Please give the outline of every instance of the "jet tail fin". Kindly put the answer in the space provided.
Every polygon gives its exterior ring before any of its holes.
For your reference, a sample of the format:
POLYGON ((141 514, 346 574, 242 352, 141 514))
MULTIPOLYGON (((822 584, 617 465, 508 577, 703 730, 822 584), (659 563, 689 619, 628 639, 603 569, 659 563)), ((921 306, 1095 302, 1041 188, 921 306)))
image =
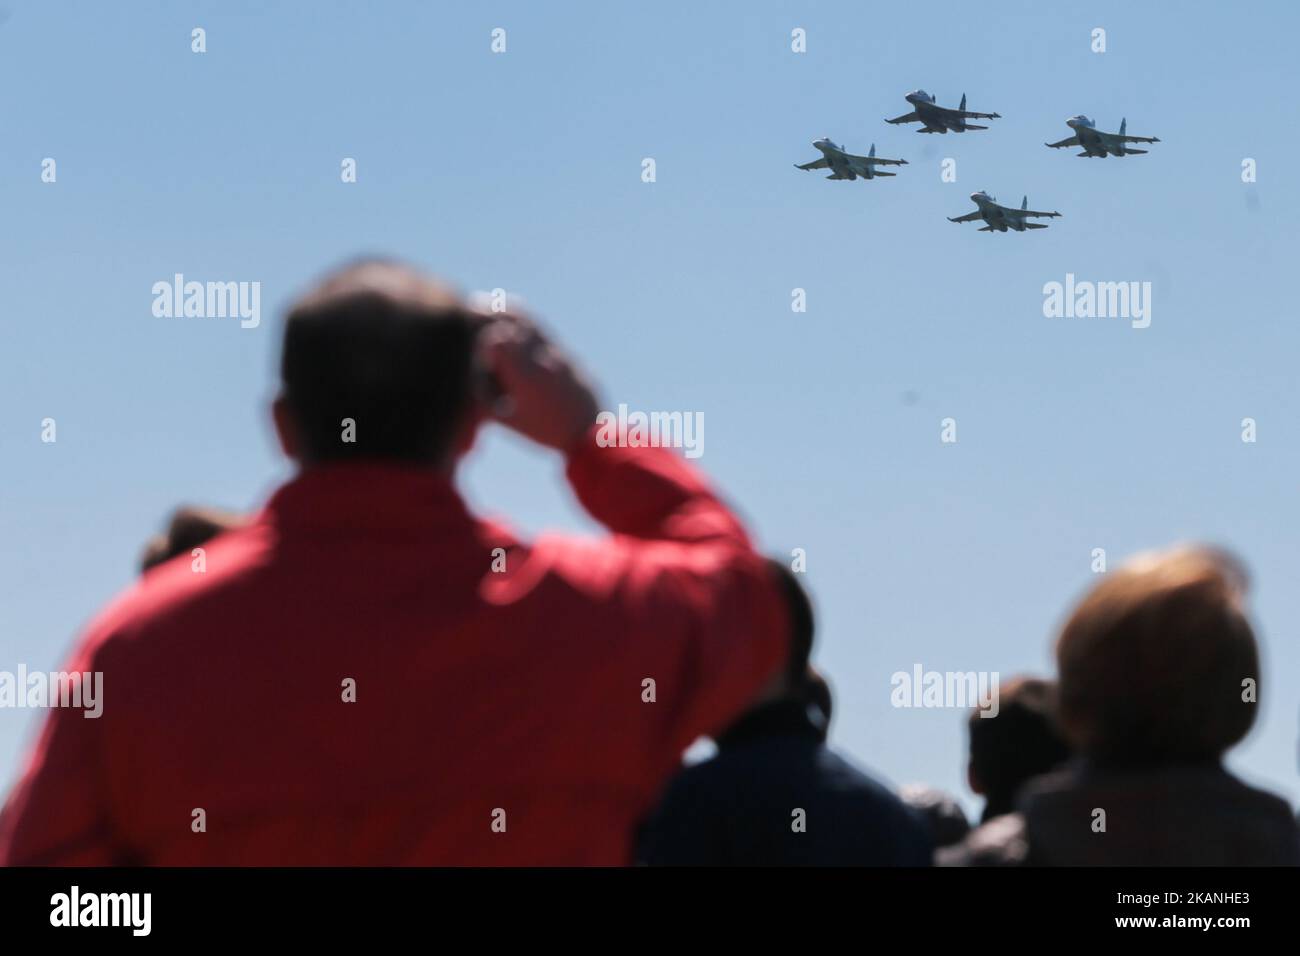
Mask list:
POLYGON ((963 93, 960 104, 959 109, 963 111, 966 109, 966 105, 967 101, 966 94, 963 93))
POLYGON ((1123 118, 1120 126, 1119 135, 1123 136, 1126 132, 1126 118, 1123 118))
POLYGON ((1043 229, 1048 228, 1047 224, 1031 223, 1025 223, 1025 229, 1043 229))
POLYGON ((1137 149, 1125 146, 1124 149, 1124 155, 1135 154, 1145 154, 1149 151, 1145 150, 1137 149))
POLYGON ((1021 209, 1023 210, 1027 210, 1027 195, 1023 197, 1021 209))
POLYGON ((880 171, 876 171, 872 173, 874 177, 892 177, 898 174, 888 172, 880 171))
POLYGON ((965 123, 962 128, 964 130, 977 130, 988 129, 988 127, 986 126, 965 123))
POLYGON ((876 154, 876 147, 874 143, 871 146, 868 156, 871 158, 874 158, 876 154))
POLYGON ((991 226, 984 226, 976 231, 982 231, 993 232, 993 227, 991 226))

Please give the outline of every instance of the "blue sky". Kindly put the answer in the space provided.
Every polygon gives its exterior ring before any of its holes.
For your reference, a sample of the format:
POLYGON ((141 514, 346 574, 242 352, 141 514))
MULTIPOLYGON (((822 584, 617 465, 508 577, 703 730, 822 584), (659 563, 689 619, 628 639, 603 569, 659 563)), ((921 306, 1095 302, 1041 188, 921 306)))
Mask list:
MULTIPOLYGON (((1112 564, 1135 551, 1193 538, 1234 547, 1250 562, 1266 663, 1260 724, 1232 761, 1239 772, 1296 800, 1300 593, 1296 585, 1300 418, 1295 383, 1296 154, 1294 4, 1172 4, 898 3, 539 4, 5 3, 0 22, 0 257, 5 262, 0 371, 0 669, 57 665, 86 619, 132 578, 140 545, 178 501, 252 508, 287 474, 267 427, 280 309, 322 269, 364 252, 396 255, 448 276, 465 289, 501 287, 524 296, 600 381, 605 405, 705 413, 703 466, 742 511, 766 550, 804 549, 821 620, 819 660, 839 692, 834 741, 890 782, 927 781, 964 795, 962 712, 891 709, 890 674, 903 669, 1049 672, 1051 638, 1070 605, 1092 582, 1090 551, 1104 546, 1112 564), (191 279, 261 281, 263 324, 154 318, 150 286, 180 271, 191 279), (1044 318, 1042 286, 1069 273, 1086 280, 1152 282, 1152 324, 1044 318), (1001 116, 987 132, 932 137, 881 122, 908 109, 902 94, 917 87, 1001 116), (893 180, 838 183, 795 169, 819 136, 911 161, 893 180), (1062 120, 1077 113, 1161 139, 1145 157, 1086 161, 1042 145, 1070 135, 1062 120), (1064 214, 1036 234, 987 235, 944 219, 967 212, 975 189, 1064 214), (340 183, 342 158, 358 160, 358 183, 340 183), (957 444, 939 442, 942 418, 957 419, 957 444), (57 444, 39 442, 44 417, 58 420, 57 444), (492 28, 507 30, 507 53, 489 52, 492 28), (58 183, 40 182, 42 158, 57 160, 58 183), (1258 420, 1258 442, 1240 441, 1242 418, 1258 420), (190 52, 194 26, 207 29, 207 53, 190 52), (790 52, 792 28, 807 30, 807 53, 790 52), (1240 181, 1245 157, 1258 161, 1258 183, 1240 181), (807 290, 807 313, 790 311, 793 288, 807 290), (1107 30, 1107 52, 1091 52, 1092 28, 1107 30), (642 158, 656 159, 657 182, 641 182, 642 158), (956 159, 957 182, 940 181, 942 159, 956 159)), ((505 435, 488 435, 461 478, 477 510, 508 514, 520 528, 594 530, 562 484, 560 462, 505 435)), ((36 727, 31 711, 0 711, 0 782, 11 780, 36 727)))

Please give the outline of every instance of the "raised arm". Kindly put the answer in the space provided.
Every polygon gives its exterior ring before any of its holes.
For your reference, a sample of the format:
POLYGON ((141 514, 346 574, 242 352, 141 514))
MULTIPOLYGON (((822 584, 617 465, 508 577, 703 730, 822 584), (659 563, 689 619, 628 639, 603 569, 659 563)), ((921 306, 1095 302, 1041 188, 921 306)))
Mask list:
POLYGON ((582 542, 556 537, 539 539, 534 557, 590 600, 583 629, 601 636, 584 645, 584 666, 601 675, 587 684, 593 708, 630 734, 620 747, 635 754, 635 773, 650 790, 675 768, 681 750, 699 735, 715 732, 735 718, 785 663, 790 647, 789 600, 767 561, 755 552, 740 522, 690 464, 668 449, 599 444, 595 424, 597 403, 583 376, 530 322, 512 318, 491 331, 486 340, 489 367, 506 401, 495 417, 521 433, 568 455, 567 476, 584 507, 616 536, 609 542, 582 542), (658 706, 647 708, 635 690, 646 677, 657 680, 658 706))

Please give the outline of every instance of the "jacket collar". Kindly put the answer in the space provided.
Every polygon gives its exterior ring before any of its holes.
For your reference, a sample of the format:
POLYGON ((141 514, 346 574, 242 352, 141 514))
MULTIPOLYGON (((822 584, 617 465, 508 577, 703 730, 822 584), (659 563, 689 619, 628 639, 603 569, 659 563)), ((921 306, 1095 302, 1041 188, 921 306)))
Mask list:
POLYGON ((824 742, 827 732, 826 720, 816 705, 798 699, 786 698, 758 706, 741 717, 714 740, 720 751, 760 738, 779 736, 798 736, 824 742))
POLYGON ((320 464, 308 467, 274 492, 260 515, 260 522, 283 528, 371 531, 399 530, 414 531, 473 529, 475 522, 449 477, 431 468, 375 461, 320 464))

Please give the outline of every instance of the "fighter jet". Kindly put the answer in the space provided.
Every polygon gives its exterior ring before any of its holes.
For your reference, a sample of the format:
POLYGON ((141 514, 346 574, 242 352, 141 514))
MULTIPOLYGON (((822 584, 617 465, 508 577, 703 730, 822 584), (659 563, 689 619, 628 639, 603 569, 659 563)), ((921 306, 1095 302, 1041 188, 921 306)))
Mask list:
POLYGON ((982 220, 987 224, 978 230, 991 232, 1022 231, 1029 229, 1045 229, 1047 225, 1024 221, 1029 217, 1061 217, 1059 212, 1044 212, 1028 210, 1027 196, 1023 199, 1021 208, 1017 209, 1000 205, 987 192, 979 191, 971 194, 969 198, 978 206, 977 210, 957 218, 949 217, 949 221, 960 223, 982 220))
POLYGON ((1076 135, 1055 143, 1044 144, 1051 148, 1073 147, 1078 146, 1084 150, 1077 155, 1081 157, 1096 157, 1105 158, 1109 155, 1122 156, 1132 154, 1144 154, 1149 151, 1127 147, 1125 143, 1153 143, 1160 142, 1159 138, 1130 136, 1126 136, 1126 118, 1122 120, 1119 133, 1105 133, 1096 129, 1094 121, 1083 115, 1077 115, 1065 120, 1066 124, 1076 131, 1076 135))
POLYGON ((950 130, 954 132, 963 132, 969 130, 987 129, 987 126, 969 124, 965 120, 977 118, 992 119, 1000 118, 1000 114, 971 112, 966 110, 966 97, 963 93, 960 105, 957 109, 942 107, 937 105, 934 97, 921 90, 916 90, 905 95, 905 99, 915 107, 914 111, 885 121, 892 124, 920 122, 924 125, 916 132, 945 134, 950 130))
POLYGON ((825 178, 835 180, 854 180, 860 177, 868 180, 878 177, 891 177, 897 174, 874 169, 879 165, 907 165, 907 160, 884 159, 875 157, 875 144, 872 144, 869 154, 865 157, 847 153, 842 146, 835 145, 828 137, 813 141, 812 145, 823 154, 821 158, 806 164, 795 164, 796 168, 803 170, 827 168, 832 169, 832 175, 825 178))

